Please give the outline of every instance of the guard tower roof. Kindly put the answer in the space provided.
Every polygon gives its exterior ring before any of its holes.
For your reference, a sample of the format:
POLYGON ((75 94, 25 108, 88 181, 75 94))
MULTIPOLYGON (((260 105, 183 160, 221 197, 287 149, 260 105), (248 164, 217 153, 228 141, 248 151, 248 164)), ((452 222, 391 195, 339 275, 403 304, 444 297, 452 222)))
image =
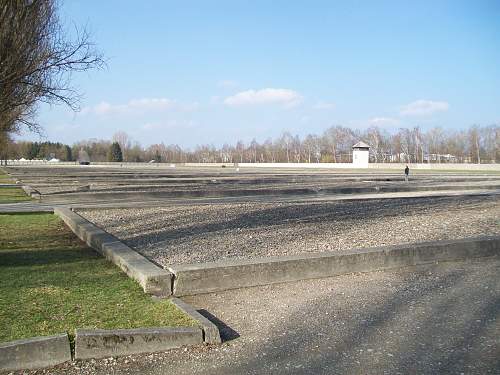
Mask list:
POLYGON ((353 149, 369 149, 370 147, 369 145, 361 141, 352 146, 353 149))

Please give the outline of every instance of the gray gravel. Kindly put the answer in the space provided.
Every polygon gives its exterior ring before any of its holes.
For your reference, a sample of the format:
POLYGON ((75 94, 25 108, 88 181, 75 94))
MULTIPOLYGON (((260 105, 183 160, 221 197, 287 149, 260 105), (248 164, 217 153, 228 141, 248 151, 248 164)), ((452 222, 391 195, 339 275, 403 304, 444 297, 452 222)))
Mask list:
POLYGON ((249 203, 175 206, 151 208, 84 210, 79 213, 116 236, 149 258, 162 265, 216 261, 231 258, 236 259, 318 252, 426 241, 464 238, 482 235, 500 235, 500 196, 469 197, 459 196, 453 197, 326 202, 288 203, 249 203))
POLYGON ((486 185, 499 185, 500 175, 498 171, 460 171, 450 172, 426 170, 412 172, 410 185, 403 183, 403 170, 380 170, 362 171, 354 169, 336 170, 293 169, 243 168, 239 173, 233 168, 174 168, 156 167, 145 164, 140 168, 117 168, 93 166, 89 167, 80 166, 62 167, 57 165, 12 167, 8 168, 14 179, 18 179, 40 191, 46 199, 57 200, 63 197, 75 199, 84 195, 95 200, 102 201, 114 196, 106 195, 103 198, 102 193, 109 192, 122 195, 131 194, 142 197, 162 192, 166 197, 171 193, 190 192, 196 194, 201 193, 220 196, 223 191, 254 190, 266 190, 274 194, 287 189, 307 188, 317 190, 338 187, 348 188, 355 187, 388 187, 417 188, 421 186, 445 185, 450 189, 456 190, 465 185, 474 186, 480 189, 486 185), (75 193, 81 186, 89 186, 91 191, 84 193, 75 193))
POLYGON ((39 374, 179 374, 235 375, 242 374, 360 374, 500 374, 500 257, 466 262, 451 262, 438 265, 403 269, 398 271, 345 275, 339 277, 243 289, 192 297, 185 300, 200 309, 207 310, 227 325, 220 325, 225 342, 222 346, 189 348, 149 355, 81 362, 39 372, 39 374))

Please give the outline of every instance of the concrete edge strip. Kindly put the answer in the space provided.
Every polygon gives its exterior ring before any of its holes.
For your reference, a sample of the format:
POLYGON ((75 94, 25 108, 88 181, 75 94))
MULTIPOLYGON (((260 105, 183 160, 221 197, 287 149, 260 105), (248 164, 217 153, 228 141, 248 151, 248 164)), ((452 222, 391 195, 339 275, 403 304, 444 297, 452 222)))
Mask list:
POLYGON ((170 300, 175 306, 187 315, 198 322, 202 328, 203 332, 203 339, 205 343, 212 344, 219 344, 222 342, 219 330, 217 326, 212 322, 197 311, 190 305, 180 299, 176 297, 171 297, 170 300))
POLYGON ((77 329, 75 340, 75 359, 81 359, 100 358, 145 353, 160 352, 165 350, 187 346, 198 345, 203 343, 203 333, 200 327, 160 327, 158 328, 146 328, 107 330, 93 329, 77 329))
POLYGON ((161 297, 165 297, 171 295, 172 289, 172 281, 173 275, 168 271, 159 267, 120 241, 115 237, 96 226, 68 208, 62 207, 54 207, 54 213, 58 215, 79 238, 104 256, 109 260, 119 267, 130 277, 137 281, 142 287, 145 293, 161 297))
POLYGON ((0 343, 0 371, 11 371, 35 369, 54 366, 72 360, 71 355, 70 343, 67 333, 52 336, 38 337, 13 341, 4 343, 0 343))
POLYGON ((39 200, 41 199, 41 195, 39 191, 35 189, 28 185, 24 185, 25 184, 21 185, 21 187, 26 194, 28 196, 34 199, 38 199, 39 200))
POLYGON ((367 272, 446 261, 492 256, 500 254, 500 236, 485 236, 453 241, 440 241, 363 249, 357 249, 341 251, 243 260, 232 260, 220 262, 172 265, 167 268, 174 274, 174 284, 173 295, 182 296, 200 294, 238 288, 334 276, 357 272, 367 272))
POLYGON ((0 205, 0 214, 9 214, 32 213, 53 213, 54 211, 53 207, 34 207, 14 206, 17 204, 10 204, 8 205, 0 205))

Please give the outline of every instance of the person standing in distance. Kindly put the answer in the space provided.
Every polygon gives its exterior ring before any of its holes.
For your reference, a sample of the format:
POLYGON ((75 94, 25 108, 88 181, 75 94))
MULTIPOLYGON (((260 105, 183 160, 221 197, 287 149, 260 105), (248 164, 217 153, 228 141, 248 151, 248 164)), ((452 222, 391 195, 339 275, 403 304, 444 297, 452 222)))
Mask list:
POLYGON ((409 168, 407 164, 406 167, 404 171, 405 175, 405 181, 408 182, 409 180, 409 168))

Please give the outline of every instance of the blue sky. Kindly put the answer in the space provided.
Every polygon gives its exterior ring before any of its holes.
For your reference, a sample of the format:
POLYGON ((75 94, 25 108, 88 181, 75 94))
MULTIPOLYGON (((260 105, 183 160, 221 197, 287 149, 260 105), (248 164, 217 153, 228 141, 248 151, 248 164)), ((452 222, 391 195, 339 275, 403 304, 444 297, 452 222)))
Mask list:
MULTIPOLYGON (((88 25, 95 42, 108 59, 108 68, 74 76, 74 84, 84 95, 81 112, 75 114, 61 106, 40 108, 39 120, 50 140, 68 143, 87 138, 110 139, 115 131, 124 131, 143 145, 162 142, 191 147, 206 143, 218 145, 255 138, 260 141, 277 136, 285 130, 301 135, 321 132, 333 124, 363 129, 375 124, 389 130, 409 126, 455 128, 464 128, 474 124, 489 125, 500 121, 500 1, 494 1, 192 1, 78 1, 64 0, 60 15, 67 24, 88 25)), ((22 138, 38 139, 25 134, 22 138)))

